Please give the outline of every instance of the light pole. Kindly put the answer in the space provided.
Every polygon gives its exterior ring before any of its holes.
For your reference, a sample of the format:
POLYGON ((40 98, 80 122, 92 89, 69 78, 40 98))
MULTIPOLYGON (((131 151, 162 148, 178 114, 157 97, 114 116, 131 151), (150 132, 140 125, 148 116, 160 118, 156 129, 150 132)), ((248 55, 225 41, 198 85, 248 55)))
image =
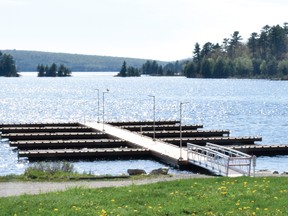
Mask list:
POLYGON ((180 156, 179 160, 183 160, 182 153, 182 105, 185 104, 190 103, 188 102, 180 102, 180 156))
POLYGON ((105 93, 109 93, 109 89, 108 88, 106 92, 103 92, 103 117, 102 115, 103 119, 103 131, 105 131, 104 127, 104 123, 105 109, 105 96, 104 98, 105 94, 105 93))
POLYGON ((153 141, 155 141, 155 107, 156 109, 155 102, 155 96, 153 95, 149 95, 149 97, 153 97, 153 141))
POLYGON ((100 121, 100 102, 99 93, 99 89, 96 89, 97 93, 97 104, 98 102, 97 111, 97 123, 101 122, 100 121))

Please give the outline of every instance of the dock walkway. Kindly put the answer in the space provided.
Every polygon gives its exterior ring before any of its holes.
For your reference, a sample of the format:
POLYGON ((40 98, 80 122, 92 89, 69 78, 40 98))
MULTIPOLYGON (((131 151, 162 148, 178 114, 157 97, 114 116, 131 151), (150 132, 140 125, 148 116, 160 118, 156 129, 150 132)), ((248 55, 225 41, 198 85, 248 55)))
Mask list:
MULTIPOLYGON (((120 139, 126 140, 126 141, 132 145, 144 148, 149 149, 152 154, 153 155, 170 163, 173 165, 178 165, 187 164, 187 151, 183 149, 182 148, 182 153, 180 148, 172 144, 167 143, 157 140, 154 141, 153 139, 149 137, 143 136, 135 132, 132 132, 128 130, 113 126, 109 124, 104 124, 104 126, 105 132, 120 139)), ((103 130, 103 124, 101 123, 86 123, 86 125, 100 131, 101 130, 103 130)))

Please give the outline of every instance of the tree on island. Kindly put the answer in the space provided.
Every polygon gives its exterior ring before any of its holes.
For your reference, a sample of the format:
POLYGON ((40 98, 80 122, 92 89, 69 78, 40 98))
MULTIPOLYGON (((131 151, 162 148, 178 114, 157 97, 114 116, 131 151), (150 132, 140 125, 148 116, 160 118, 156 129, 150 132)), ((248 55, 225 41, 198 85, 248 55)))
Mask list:
POLYGON ((126 61, 124 61, 120 70, 120 71, 117 75, 117 76, 122 77, 139 77, 141 74, 139 69, 131 66, 130 65, 127 69, 126 61))
POLYGON ((71 76, 71 72, 72 73, 70 69, 66 67, 62 64, 58 67, 57 64, 53 63, 50 67, 48 65, 44 66, 43 64, 39 64, 37 67, 38 75, 38 77, 64 77, 71 76))
POLYGON ((0 76, 13 77, 19 77, 19 74, 17 73, 16 64, 12 55, 6 54, 2 54, 1 50, 0 53, 0 76))

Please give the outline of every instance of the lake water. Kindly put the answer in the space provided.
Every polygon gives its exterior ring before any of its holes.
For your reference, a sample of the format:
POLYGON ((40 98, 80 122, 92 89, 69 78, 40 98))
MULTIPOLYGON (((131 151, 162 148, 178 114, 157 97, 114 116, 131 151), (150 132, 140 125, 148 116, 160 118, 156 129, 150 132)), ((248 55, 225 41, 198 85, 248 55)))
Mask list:
MULTIPOLYGON (((102 121, 102 103, 103 91, 109 89, 109 93, 105 94, 105 121, 116 121, 153 120, 153 98, 148 95, 154 95, 156 100, 156 120, 179 120, 180 102, 190 102, 183 106, 182 119, 184 124, 203 124, 205 129, 229 129, 232 136, 262 136, 263 140, 260 144, 287 144, 288 128, 288 81, 220 79, 188 79, 184 77, 145 77, 126 78, 114 77, 115 73, 95 73, 73 72, 73 77, 63 78, 38 78, 35 73, 22 73, 22 78, 0 78, 0 123, 64 122, 74 122, 97 121, 98 115, 97 89, 100 89, 100 117, 102 121)), ((84 171, 99 174, 114 174, 125 173, 127 168, 144 167, 148 170, 165 166, 155 161, 140 160, 133 161, 89 162, 78 161, 75 166, 78 171, 84 171)), ((0 175, 23 173, 29 162, 25 161, 18 161, 16 152, 12 151, 7 144, 1 143, 0 148, 0 175)), ((257 169, 265 169, 283 171, 288 171, 288 156, 280 156, 276 157, 258 157, 257 162, 257 169)))

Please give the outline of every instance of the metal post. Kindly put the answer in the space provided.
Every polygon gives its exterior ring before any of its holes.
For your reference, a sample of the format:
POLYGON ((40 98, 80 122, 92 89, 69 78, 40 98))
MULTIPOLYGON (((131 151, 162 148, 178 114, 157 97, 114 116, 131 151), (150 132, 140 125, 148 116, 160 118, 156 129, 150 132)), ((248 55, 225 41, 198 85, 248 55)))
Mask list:
POLYGON ((149 97, 153 97, 153 138, 154 142, 156 138, 155 137, 155 132, 156 134, 155 129, 155 111, 156 113, 155 107, 156 109, 155 102, 155 96, 151 95, 149 95, 149 97))
POLYGON ((109 92, 108 88, 106 92, 103 92, 103 117, 102 115, 103 119, 103 122, 102 120, 103 126, 103 131, 105 131, 104 127, 105 121, 104 122, 105 110, 105 96, 104 98, 105 93, 108 93, 109 92))
POLYGON ((256 163, 256 159, 257 159, 255 155, 253 155, 252 158, 253 172, 253 177, 255 177, 256 163))
POLYGON ((100 102, 99 93, 99 89, 95 89, 97 90, 97 105, 98 103, 97 110, 97 123, 101 122, 100 121, 100 102))
POLYGON ((182 105, 185 104, 190 103, 188 102, 180 102, 180 156, 179 160, 183 160, 182 153, 182 105))

